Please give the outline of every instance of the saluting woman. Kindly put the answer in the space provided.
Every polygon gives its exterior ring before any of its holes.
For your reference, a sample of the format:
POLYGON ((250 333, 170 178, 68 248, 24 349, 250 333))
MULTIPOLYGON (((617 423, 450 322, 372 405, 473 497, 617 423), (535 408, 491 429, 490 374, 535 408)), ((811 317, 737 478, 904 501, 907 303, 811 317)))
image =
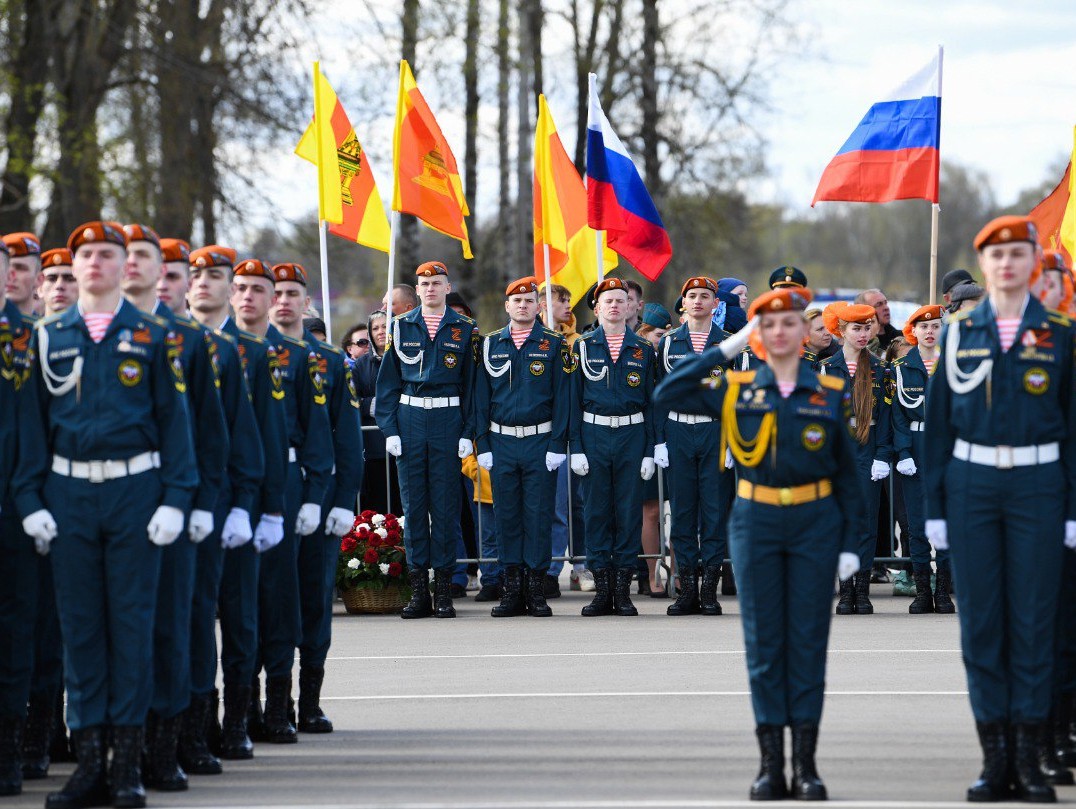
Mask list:
POLYGON ((761 755, 761 770, 750 791, 752 800, 775 800, 789 796, 784 773, 784 726, 792 727, 792 796, 801 799, 825 800, 827 791, 816 770, 815 753, 823 696, 833 574, 847 580, 858 568, 858 533, 863 521, 861 492, 856 472, 855 441, 849 429, 851 398, 844 378, 816 374, 799 359, 807 327, 803 313, 812 296, 808 289, 784 288, 764 294, 750 306, 751 324, 716 347, 679 363, 655 392, 660 407, 709 416, 720 422, 721 457, 730 449, 739 479, 730 521, 730 550, 737 573, 748 672, 761 755), (767 363, 754 371, 730 371, 715 378, 710 372, 726 358, 737 357, 755 324, 758 330, 751 340, 767 363))

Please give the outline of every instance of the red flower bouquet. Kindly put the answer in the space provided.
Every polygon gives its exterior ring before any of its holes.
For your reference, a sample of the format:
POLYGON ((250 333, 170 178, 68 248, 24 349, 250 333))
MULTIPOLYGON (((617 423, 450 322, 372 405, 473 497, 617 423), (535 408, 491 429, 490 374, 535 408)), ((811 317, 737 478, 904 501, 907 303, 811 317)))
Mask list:
POLYGON ((391 586, 401 588, 404 598, 409 598, 402 528, 397 517, 391 514, 380 514, 368 510, 362 512, 356 519, 351 531, 342 537, 336 575, 336 585, 341 590, 367 588, 381 590, 391 586))

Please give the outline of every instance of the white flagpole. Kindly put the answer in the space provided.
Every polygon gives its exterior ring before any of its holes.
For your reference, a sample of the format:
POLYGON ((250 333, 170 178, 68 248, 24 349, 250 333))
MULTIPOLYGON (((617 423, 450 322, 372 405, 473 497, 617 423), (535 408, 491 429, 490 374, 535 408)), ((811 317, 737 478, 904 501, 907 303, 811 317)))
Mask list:
POLYGON ((604 272, 604 258, 603 241, 604 231, 595 231, 596 253, 596 276, 598 284, 603 280, 604 272))
POLYGON ((545 284, 546 312, 545 327, 555 331, 557 326, 552 309, 552 282, 550 274, 550 248, 548 244, 543 243, 543 253, 545 284))
MULTIPOLYGON (((937 290, 937 269, 940 207, 939 203, 933 203, 931 213, 930 273, 929 286, 929 302, 932 306, 936 301, 937 290)), ((939 45, 938 52, 938 89, 939 99, 942 99, 942 90, 943 46, 939 45)), ((939 169, 939 200, 940 198, 940 167, 939 169)), ((939 110, 939 131, 940 129, 940 108, 939 110)), ((939 161, 940 159, 940 138, 939 140, 939 161)))
POLYGON ((396 246, 399 217, 399 212, 392 210, 390 220, 390 242, 388 256, 386 306, 386 337, 390 334, 393 317, 392 308, 392 291, 394 283, 394 275, 396 246))
POLYGON ((322 297, 322 315, 326 329, 326 342, 332 344, 332 330, 330 306, 330 297, 328 263, 327 246, 327 223, 323 220, 319 220, 319 231, 322 297))

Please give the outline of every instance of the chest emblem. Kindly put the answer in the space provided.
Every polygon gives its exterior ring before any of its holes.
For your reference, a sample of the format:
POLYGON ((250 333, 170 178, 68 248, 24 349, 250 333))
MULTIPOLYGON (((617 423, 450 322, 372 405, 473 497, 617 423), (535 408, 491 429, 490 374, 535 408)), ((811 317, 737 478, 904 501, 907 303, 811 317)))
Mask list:
POLYGON ((818 451, 824 446, 826 438, 826 433, 825 428, 816 423, 809 423, 803 430, 801 434, 801 439, 803 447, 809 451, 818 451))
POLYGON ((458 343, 462 340, 462 329, 455 327, 451 327, 451 340, 458 343))
POLYGON ((543 339, 539 345, 539 351, 548 351, 550 348, 550 343, 548 339, 543 339))
POLYGON ((531 362, 529 365, 530 372, 535 376, 539 376, 543 374, 545 370, 545 363, 537 360, 531 362))
POLYGON ((633 351, 633 358, 637 360, 643 360, 643 348, 634 348, 633 351))
POLYGON ((126 387, 133 387, 137 385, 142 381, 144 373, 141 363, 136 360, 130 359, 126 359, 121 361, 118 367, 117 374, 119 381, 126 387))
POLYGON ((638 372, 632 371, 627 374, 626 378, 627 384, 631 387, 638 387, 642 382, 641 376, 638 372))
POLYGON ((1028 393, 1038 396, 1045 394, 1049 388, 1050 382, 1050 378, 1048 373, 1044 368, 1034 367, 1025 372, 1023 379, 1024 388, 1028 393))
POLYGON ((458 357, 453 353, 448 353, 444 356, 443 363, 446 368, 452 369, 456 367, 458 363, 458 357))

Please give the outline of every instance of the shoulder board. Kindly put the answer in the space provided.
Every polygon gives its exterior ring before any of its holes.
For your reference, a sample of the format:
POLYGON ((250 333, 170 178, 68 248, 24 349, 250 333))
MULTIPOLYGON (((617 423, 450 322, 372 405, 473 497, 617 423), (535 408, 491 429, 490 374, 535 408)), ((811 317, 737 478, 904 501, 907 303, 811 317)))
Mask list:
POLYGON ((35 315, 21 314, 23 325, 31 328, 38 322, 40 318, 35 315))
POLYGON ((139 315, 151 323, 155 324, 163 328, 170 328, 172 324, 167 320, 149 312, 139 312, 139 315))
POLYGON ((201 323, 189 316, 180 314, 175 314, 174 318, 176 322, 201 331, 205 330, 201 323))
POLYGON ((317 341, 316 349, 327 351, 333 354, 340 355, 344 353, 339 347, 323 341, 317 341))
POLYGON ((500 333, 502 329, 497 329, 482 335, 483 338, 489 338, 494 337, 500 333))
POLYGON ((556 331, 548 328, 542 325, 541 329, 543 333, 547 335, 552 336, 562 337, 563 335, 556 331))
POLYGON ((907 364, 907 356, 902 357, 897 357, 888 364, 891 368, 907 364))
POLYGON ((457 313, 460 320, 472 325, 476 325, 476 321, 474 319, 462 314, 457 313))
POLYGON ((222 330, 218 329, 213 331, 213 335, 222 339, 231 344, 235 345, 237 341, 236 337, 222 330))
POLYGON ((819 361, 819 364, 822 365, 832 366, 834 363, 834 357, 838 355, 835 354, 830 356, 819 361))
POLYGON ((833 390, 843 390, 845 383, 844 377, 823 375, 819 374, 817 376, 819 384, 823 387, 833 390))
POLYGON ((596 330, 590 330, 586 332, 579 335, 576 342, 583 341, 588 341, 592 339, 596 334, 596 330))
POLYGON ((1072 319, 1060 311, 1052 310, 1047 310, 1047 320, 1058 325, 1068 326, 1072 326, 1072 319))
POLYGON ((757 372, 753 370, 748 371, 726 371, 724 375, 729 382, 729 383, 748 384, 752 383, 754 380, 757 372))
POLYGON ((304 340, 292 338, 282 333, 281 335, 284 341, 292 343, 292 344, 304 349, 309 350, 310 346, 304 340))
POLYGON ((36 327, 46 326, 59 321, 66 312, 59 312, 36 320, 33 325, 36 327))
POLYGON ((250 342, 257 344, 265 344, 268 342, 265 338, 246 331, 240 331, 240 337, 250 342))

